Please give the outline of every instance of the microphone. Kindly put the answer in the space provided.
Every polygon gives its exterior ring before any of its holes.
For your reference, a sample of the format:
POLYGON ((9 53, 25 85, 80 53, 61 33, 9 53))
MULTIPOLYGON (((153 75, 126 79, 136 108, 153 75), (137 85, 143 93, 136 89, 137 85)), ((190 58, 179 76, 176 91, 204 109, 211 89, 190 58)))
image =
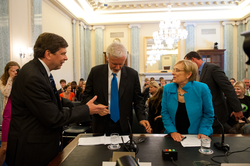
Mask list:
POLYGON ((130 140, 124 145, 126 150, 130 152, 136 152, 136 155, 138 153, 138 149, 137 146, 133 140, 132 127, 131 129, 130 118, 128 117, 127 116, 128 124, 130 132, 129 136, 130 140))
POLYGON ((224 143, 224 127, 223 126, 216 116, 214 116, 214 117, 220 125, 222 129, 222 137, 221 142, 218 142, 214 143, 214 145, 217 149, 225 151, 229 151, 230 148, 229 145, 224 143))

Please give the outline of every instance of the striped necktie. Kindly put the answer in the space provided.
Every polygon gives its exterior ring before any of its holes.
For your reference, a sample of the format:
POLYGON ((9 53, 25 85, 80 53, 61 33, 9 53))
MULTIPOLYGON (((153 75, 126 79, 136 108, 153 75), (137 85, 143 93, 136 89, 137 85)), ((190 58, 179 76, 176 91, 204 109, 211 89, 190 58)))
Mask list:
POLYGON ((116 123, 120 118, 119 109, 119 98, 118 85, 117 81, 116 74, 112 73, 113 74, 113 78, 111 82, 111 92, 110 107, 110 114, 112 115, 110 115, 112 120, 116 123))

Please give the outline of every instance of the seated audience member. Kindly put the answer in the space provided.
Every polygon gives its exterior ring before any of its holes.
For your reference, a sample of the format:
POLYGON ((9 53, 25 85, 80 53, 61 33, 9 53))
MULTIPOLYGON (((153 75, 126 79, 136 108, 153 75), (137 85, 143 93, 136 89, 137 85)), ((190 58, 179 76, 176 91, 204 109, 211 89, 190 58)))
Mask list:
POLYGON ((64 92, 63 88, 66 84, 66 80, 62 79, 60 81, 61 88, 58 90, 58 94, 62 94, 60 93, 64 92))
POLYGON ((145 81, 143 87, 143 93, 147 87, 148 89, 149 83, 150 82, 148 78, 145 78, 145 81))
POLYGON ((70 100, 71 101, 75 101, 75 95, 72 91, 71 93, 71 86, 70 85, 66 85, 65 87, 64 85, 64 92, 60 94, 60 97, 66 98, 70 100))
POLYGON ((82 88, 78 86, 77 85, 76 81, 72 81, 71 84, 71 93, 72 91, 75 95, 75 101, 81 101, 81 99, 79 99, 79 96, 82 91, 82 88))
POLYGON ((161 113, 164 126, 165 130, 165 133, 170 134, 175 141, 179 142, 185 137, 181 134, 198 134, 198 138, 209 136, 213 134, 213 130, 212 126, 214 121, 214 112, 211 93, 207 85, 203 83, 195 81, 197 76, 198 68, 196 64, 188 60, 182 60, 177 62, 174 66, 173 73, 173 83, 168 84, 164 86, 163 92, 162 103, 162 108, 161 113))
POLYGON ((236 81, 234 78, 233 78, 231 78, 230 81, 233 86, 236 81))
POLYGON ((155 81, 155 79, 156 78, 152 77, 150 78, 150 82, 153 81, 155 81))
POLYGON ((161 86, 161 81, 165 79, 162 77, 160 77, 159 80, 159 86, 161 86))
POLYGON ((166 80, 162 79, 160 82, 160 86, 163 87, 166 85, 166 80))
POLYGON ((245 89, 246 87, 245 94, 247 96, 249 96, 250 94, 249 83, 249 79, 245 78, 246 79, 243 79, 244 84, 245 82, 245 89))
POLYGON ((144 95, 144 99, 143 100, 145 105, 147 106, 149 104, 146 104, 149 98, 155 94, 156 94, 157 90, 158 92, 159 87, 158 83, 155 81, 151 81, 149 84, 149 89, 148 93, 145 93, 144 95))
POLYGON ((83 81, 83 83, 81 87, 82 89, 82 91, 79 96, 79 100, 83 101, 84 92, 85 90, 86 82, 83 81))
POLYGON ((163 87, 160 87, 154 96, 150 97, 148 102, 149 104, 149 113, 148 120, 150 124, 152 129, 152 133, 161 133, 164 128, 162 120, 161 111, 161 103, 162 99, 163 87))
MULTIPOLYGON (((234 84, 234 88, 237 96, 241 104, 242 110, 244 117, 250 120, 250 109, 249 111, 250 105, 250 97, 245 95, 245 86, 244 82, 240 81, 239 81, 234 84)), ((233 133, 241 133, 241 132, 236 130, 236 128, 234 128, 234 124, 235 125, 239 122, 241 125, 242 127, 245 123, 245 122, 241 120, 236 121, 234 117, 232 114, 233 111, 228 102, 228 109, 230 117, 228 121, 228 123, 232 128, 233 126, 233 131, 232 129, 228 132, 233 133)))

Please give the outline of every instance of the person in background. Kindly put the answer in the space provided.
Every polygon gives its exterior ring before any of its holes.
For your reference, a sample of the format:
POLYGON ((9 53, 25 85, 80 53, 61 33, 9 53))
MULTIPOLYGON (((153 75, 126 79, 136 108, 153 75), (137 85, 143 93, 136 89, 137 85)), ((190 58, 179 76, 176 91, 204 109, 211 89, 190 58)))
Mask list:
POLYGON ((81 86, 82 90, 82 91, 79 96, 79 100, 80 98, 82 102, 84 99, 85 98, 83 98, 86 84, 86 81, 83 81, 82 88, 81 86))
POLYGON ((149 89, 148 93, 144 93, 143 100, 143 102, 147 108, 148 105, 148 99, 151 97, 158 91, 159 87, 158 83, 155 81, 151 81, 149 84, 149 89))
POLYGON ((81 101, 81 98, 80 100, 79 96, 82 91, 82 88, 78 86, 77 85, 76 81, 72 81, 71 84, 71 93, 72 91, 75 95, 75 101, 81 101))
POLYGON ((150 124, 152 129, 152 133, 162 133, 163 129, 164 131, 163 121, 162 123, 161 108, 162 108, 161 105, 163 89, 163 87, 160 87, 156 93, 151 97, 150 97, 148 102, 149 104, 148 109, 149 107, 149 113, 148 120, 150 124))
POLYGON ((234 78, 233 78, 230 78, 230 81, 233 86, 236 81, 234 78))
POLYGON ((69 85, 65 85, 67 86, 64 86, 63 90, 64 88, 64 92, 60 94, 60 97, 66 98, 73 102, 74 100, 75 102, 75 95, 72 91, 71 93, 71 86, 69 85))
POLYGON ((160 77, 159 80, 159 86, 161 86, 161 81, 165 79, 162 77, 160 77))
POLYGON ((150 80, 147 78, 145 78, 145 81, 143 87, 143 91, 142 94, 145 90, 146 88, 147 90, 150 80))
POLYGON ((9 129, 10 122, 11 116, 11 98, 10 93, 11 95, 12 85, 14 80, 17 75, 17 73, 20 68, 19 64, 17 62, 11 61, 8 63, 7 63, 4 69, 4 72, 0 79, 0 89, 3 95, 3 109, 2 113, 3 115, 1 141, 2 141, 0 151, 0 165, 2 166, 4 161, 6 157, 7 144, 9 129))
POLYGON ((62 79, 60 81, 61 88, 58 90, 58 94, 60 94, 65 91, 63 89, 66 84, 66 80, 62 79))
MULTIPOLYGON (((249 121, 250 119, 250 97, 245 95, 245 83, 241 81, 239 81, 234 84, 234 88, 237 96, 241 104, 242 110, 244 117, 248 119, 249 121)), ((228 105, 228 109, 230 117, 229 118, 228 123, 232 128, 237 122, 244 123, 244 121, 240 120, 236 121, 232 113, 233 111, 231 107, 230 106, 229 101, 227 101, 228 105)))
POLYGON ((152 77, 150 78, 150 82, 153 81, 155 81, 155 79, 156 78, 152 77))
POLYGON ((245 78, 244 77, 243 81, 245 84, 246 90, 245 91, 245 95, 248 96, 250 95, 249 83, 249 79, 245 78))
POLYGON ((190 60, 195 63, 198 67, 199 81, 204 83, 208 85, 208 86, 211 91, 212 96, 215 115, 216 116, 218 120, 214 121, 213 128, 213 130, 214 134, 218 134, 222 133, 222 129, 220 123, 219 125, 219 121, 223 125, 225 130, 227 130, 229 126, 228 126, 227 122, 228 118, 228 109, 227 111, 225 96, 230 102, 230 104, 234 111, 233 113, 237 120, 243 118, 243 115, 241 110, 241 106, 234 89, 228 78, 220 67, 216 65, 211 63, 203 62, 199 53, 198 53, 194 51, 190 51, 183 59, 190 60))
POLYGON ((160 82, 160 86, 163 87, 166 85, 166 80, 162 79, 160 82))
POLYGON ((211 93, 207 85, 203 83, 195 81, 197 75, 198 69, 196 64, 188 60, 181 60, 176 63, 172 72, 173 76, 173 83, 168 84, 164 86, 163 92, 162 103, 162 108, 161 113, 164 126, 165 130, 165 133, 169 134, 175 141, 180 142, 184 138, 183 134, 198 134, 198 138, 209 136, 213 134, 213 129, 212 127, 214 119, 214 112, 211 93))

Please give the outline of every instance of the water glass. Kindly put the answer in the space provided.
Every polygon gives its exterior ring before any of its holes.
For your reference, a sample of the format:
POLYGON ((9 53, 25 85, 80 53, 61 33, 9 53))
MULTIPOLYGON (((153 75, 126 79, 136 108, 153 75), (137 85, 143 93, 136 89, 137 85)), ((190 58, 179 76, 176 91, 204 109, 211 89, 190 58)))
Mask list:
POLYGON ((120 147, 119 142, 119 138, 120 138, 118 133, 112 133, 110 136, 111 143, 110 148, 113 149, 119 149, 120 147))
POLYGON ((201 153, 209 153, 210 151, 211 143, 211 139, 208 137, 202 137, 201 140, 201 148, 200 149, 201 153))

